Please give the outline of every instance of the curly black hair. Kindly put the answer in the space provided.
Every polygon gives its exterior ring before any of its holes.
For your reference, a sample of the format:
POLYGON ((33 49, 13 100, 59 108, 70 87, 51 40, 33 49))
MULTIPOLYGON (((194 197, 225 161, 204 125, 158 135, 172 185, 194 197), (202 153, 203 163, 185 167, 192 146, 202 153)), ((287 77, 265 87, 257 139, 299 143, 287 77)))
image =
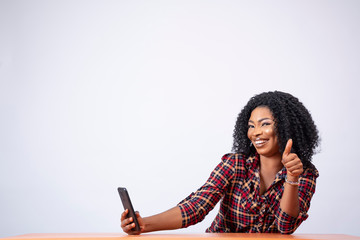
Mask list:
POLYGON ((255 154, 256 150, 247 136, 248 128, 248 121, 252 112, 256 107, 263 106, 269 108, 275 120, 275 128, 278 140, 280 152, 283 152, 289 138, 293 140, 292 152, 297 154, 303 164, 304 168, 312 166, 311 160, 320 141, 317 128, 312 118, 310 113, 298 99, 290 94, 278 91, 273 92, 266 92, 253 96, 239 114, 236 123, 233 135, 234 139, 232 150, 237 153, 241 153, 250 156, 255 154))

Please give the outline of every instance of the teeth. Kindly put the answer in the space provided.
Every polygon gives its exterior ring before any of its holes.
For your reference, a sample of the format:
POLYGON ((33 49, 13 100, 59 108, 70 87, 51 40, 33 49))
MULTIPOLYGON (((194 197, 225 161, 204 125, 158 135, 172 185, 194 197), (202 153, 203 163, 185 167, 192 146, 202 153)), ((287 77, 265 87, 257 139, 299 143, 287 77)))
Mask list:
POLYGON ((256 140, 255 143, 256 145, 260 145, 266 142, 266 140, 256 140))

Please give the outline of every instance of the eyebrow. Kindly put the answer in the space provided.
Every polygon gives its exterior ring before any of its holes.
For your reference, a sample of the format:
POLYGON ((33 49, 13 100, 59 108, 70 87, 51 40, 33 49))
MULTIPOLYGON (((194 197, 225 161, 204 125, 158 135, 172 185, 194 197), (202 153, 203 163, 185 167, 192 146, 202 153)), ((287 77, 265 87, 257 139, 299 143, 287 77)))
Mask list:
MULTIPOLYGON (((263 119, 259 119, 258 122, 261 122, 265 120, 270 120, 275 121, 273 119, 269 118, 261 118, 263 119)), ((251 120, 247 121, 250 123, 250 122, 253 123, 255 123, 251 120)))

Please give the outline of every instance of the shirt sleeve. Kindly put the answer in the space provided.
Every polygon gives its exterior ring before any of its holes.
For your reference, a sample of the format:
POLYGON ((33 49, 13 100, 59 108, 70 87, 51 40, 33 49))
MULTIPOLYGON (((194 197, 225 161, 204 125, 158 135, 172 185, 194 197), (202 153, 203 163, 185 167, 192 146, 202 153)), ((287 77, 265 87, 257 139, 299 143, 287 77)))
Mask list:
POLYGON ((300 211, 298 217, 293 217, 289 215, 285 212, 279 207, 276 213, 276 220, 279 231, 284 234, 290 234, 294 232, 298 228, 300 224, 308 218, 308 214, 307 213, 310 207, 310 202, 312 197, 315 192, 316 183, 316 179, 319 175, 318 171, 314 168, 315 169, 306 169, 303 175, 299 179, 299 201, 300 211))
POLYGON ((222 157, 222 160, 212 172, 205 184, 194 193, 191 194, 186 198, 178 204, 183 218, 182 225, 183 228, 193 225, 203 220, 208 213, 212 210, 221 198, 225 192, 230 183, 235 171, 235 165, 236 159, 234 154, 227 154, 222 157))

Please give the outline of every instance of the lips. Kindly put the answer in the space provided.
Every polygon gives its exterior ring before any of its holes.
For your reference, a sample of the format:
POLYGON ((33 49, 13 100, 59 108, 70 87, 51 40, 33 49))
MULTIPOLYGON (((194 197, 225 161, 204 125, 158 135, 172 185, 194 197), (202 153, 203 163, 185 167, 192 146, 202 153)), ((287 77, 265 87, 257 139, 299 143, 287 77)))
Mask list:
POLYGON ((269 140, 267 139, 255 139, 253 142, 256 147, 261 147, 265 145, 269 140))

